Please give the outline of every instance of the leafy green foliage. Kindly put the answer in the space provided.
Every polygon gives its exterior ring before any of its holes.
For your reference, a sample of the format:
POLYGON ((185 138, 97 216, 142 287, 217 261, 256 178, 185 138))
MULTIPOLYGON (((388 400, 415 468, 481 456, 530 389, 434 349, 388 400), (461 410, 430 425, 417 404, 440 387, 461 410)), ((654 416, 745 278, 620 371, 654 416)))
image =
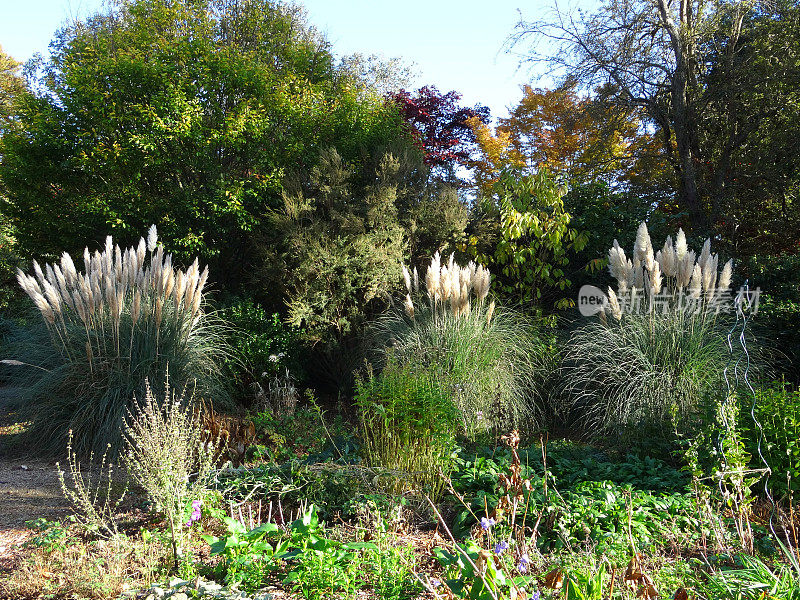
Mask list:
POLYGON ((411 583, 411 574, 406 565, 401 563, 399 551, 379 547, 375 542, 342 542, 328 537, 314 505, 310 505, 299 518, 284 528, 270 522, 249 530, 238 521, 229 517, 224 517, 228 535, 222 537, 204 536, 211 546, 211 555, 223 558, 218 569, 223 571, 225 583, 241 585, 245 590, 257 590, 274 580, 281 571, 288 571, 282 582, 292 586, 306 599, 317 600, 340 598, 355 598, 358 591, 367 586, 373 587, 384 598, 400 599, 409 598, 418 586, 411 583))
POLYGON ((53 550, 66 548, 69 543, 74 541, 68 528, 58 521, 51 521, 44 518, 38 518, 34 520, 26 521, 25 526, 30 529, 36 532, 29 540, 24 543, 26 547, 44 548, 48 552, 53 550))
POLYGON ((541 306, 551 303, 557 308, 565 308, 574 304, 570 298, 558 296, 570 286, 567 270, 570 253, 581 251, 588 241, 588 236, 570 226, 572 217, 565 209, 563 197, 567 191, 544 169, 534 174, 525 174, 515 169, 504 169, 491 189, 493 194, 484 200, 480 220, 488 224, 487 230, 469 238, 470 251, 479 263, 490 267, 500 275, 495 284, 495 290, 517 302, 524 303, 534 302, 541 306))
MULTIPOLYGON (((686 476, 658 459, 628 455, 621 460, 613 460, 595 448, 553 443, 547 450, 547 474, 541 466, 542 450, 535 446, 518 452, 522 461, 521 476, 532 481, 532 488, 520 504, 516 522, 539 523, 536 542, 542 550, 577 549, 589 544, 604 548, 606 552, 627 553, 631 535, 638 547, 657 547, 666 542, 687 543, 698 535, 702 525, 697 518, 694 499, 688 489, 686 476)), ((499 475, 507 470, 512 457, 507 452, 487 449, 477 454, 461 453, 453 473, 453 488, 468 501, 470 510, 462 510, 456 518, 456 531, 464 534, 474 522, 474 515, 487 511, 490 515, 498 504, 501 494, 497 485, 499 475)))
POLYGON ((800 558, 796 553, 796 548, 788 548, 781 543, 780 545, 785 563, 772 567, 755 556, 741 555, 737 557, 737 566, 719 570, 708 579, 703 591, 711 598, 728 598, 732 600, 753 600, 766 597, 778 600, 797 600, 800 596, 800 558))
POLYGON ((329 423, 324 423, 317 406, 300 407, 292 414, 277 414, 273 411, 256 413, 250 417, 256 428, 256 438, 263 445, 254 452, 261 458, 268 458, 276 463, 282 463, 288 460, 305 458, 321 455, 331 444, 331 437, 340 446, 344 447, 347 443, 344 439, 349 429, 340 415, 336 415, 329 423))
POLYGON ((652 198, 625 191, 616 190, 603 181, 571 186, 564 199, 565 208, 572 217, 570 225, 578 231, 587 232, 586 245, 576 255, 573 265, 580 266, 586 265, 592 275, 575 273, 571 279, 576 294, 578 285, 584 283, 598 285, 599 267, 605 265, 609 249, 616 238, 623 248, 634 247, 635 233, 640 222, 646 221, 651 235, 656 239, 664 238, 676 228, 669 226, 671 217, 662 211, 654 210, 652 198))
POLYGON ((781 381, 757 390, 752 412, 760 427, 753 422, 749 402, 743 398, 741 405, 741 419, 745 426, 745 443, 751 458, 752 468, 764 468, 759 456, 764 458, 772 471, 767 481, 772 492, 782 495, 791 490, 796 493, 800 490, 800 391, 785 382, 781 381))
POLYGON ((0 310, 13 314, 24 314, 28 305, 20 290, 16 278, 16 269, 28 267, 19 255, 19 248, 14 234, 14 230, 6 216, 0 214, 0 310))
POLYGON ((363 165, 347 160, 332 147, 322 151, 315 165, 286 182, 282 209, 270 213, 272 225, 279 234, 279 245, 264 246, 262 250, 270 269, 264 276, 264 285, 281 291, 288 307, 288 321, 296 326, 303 326, 312 340, 340 342, 359 330, 365 319, 384 307, 389 295, 400 279, 400 266, 410 252, 430 251, 425 246, 444 247, 460 239, 466 219, 464 208, 453 189, 440 185, 426 185, 427 172, 417 151, 400 143, 367 157, 363 165))
POLYGON ((740 269, 751 290, 761 290, 758 313, 753 321, 753 330, 770 343, 773 354, 772 358, 777 370, 785 375, 787 379, 795 383, 800 383, 800 330, 795 326, 800 316, 800 258, 800 254, 795 252, 776 256, 756 255, 743 260, 740 269))
POLYGON ((566 579, 564 596, 566 600, 602 600, 605 583, 605 568, 602 564, 596 573, 585 573, 577 570, 573 570, 568 573, 566 579))
POLYGON ((257 589, 265 583, 269 573, 277 570, 279 560, 288 555, 289 539, 270 542, 268 537, 279 532, 278 526, 273 523, 266 523, 250 530, 238 520, 225 516, 223 520, 227 529, 226 537, 203 536, 210 545, 212 556, 220 556, 223 562, 224 576, 226 584, 247 582, 248 586, 257 589))
POLYGON ((13 117, 16 111, 16 103, 20 101, 26 92, 25 84, 20 74, 21 64, 16 61, 10 56, 3 51, 2 46, 0 46, 0 135, 13 123, 13 117))
POLYGON ((243 401, 254 396, 253 388, 259 381, 262 387, 268 386, 267 381, 277 375, 282 375, 286 369, 297 378, 302 378, 305 373, 301 363, 301 338, 302 331, 295 327, 285 325, 278 313, 268 313, 264 308, 248 298, 236 298, 218 311, 218 316, 228 324, 230 329, 226 338, 230 347, 230 355, 225 362, 225 367, 243 401))
POLYGON ((1 176, 9 198, 4 209, 12 220, 24 253, 40 256, 76 249, 77 244, 111 233, 125 242, 152 222, 158 223, 171 251, 181 260, 198 255, 211 264, 218 282, 228 289, 243 288, 258 265, 253 240, 274 235, 264 220, 265 213, 280 206, 284 175, 298 166, 314 164, 320 150, 334 145, 347 160, 360 159, 363 150, 404 135, 398 110, 359 85, 351 85, 353 74, 338 70, 328 42, 307 23, 302 8, 265 0, 242 3, 220 0, 138 0, 117 4, 113 11, 63 29, 52 43, 50 58, 35 71, 34 94, 21 100, 17 116, 19 126, 3 138, 1 176))
POLYGON ((440 473, 449 473, 451 466, 451 455, 454 447, 457 413, 451 398, 432 374, 416 365, 400 364, 391 358, 379 376, 369 371, 366 377, 359 377, 356 382, 355 403, 359 412, 359 428, 362 455, 369 466, 385 469, 398 478, 391 486, 400 491, 412 486, 422 486, 434 497, 441 491, 444 479, 440 473))
POLYGON ((369 304, 385 296, 400 276, 400 266, 404 254, 403 229, 398 221, 397 200, 400 172, 400 161, 388 153, 371 174, 369 185, 354 187, 354 171, 334 148, 322 153, 318 165, 312 169, 306 186, 298 185, 285 193, 283 210, 273 214, 273 222, 283 239, 273 272, 279 275, 278 285, 284 289, 289 311, 288 318, 293 325, 307 327, 310 333, 319 337, 348 334, 368 309, 369 304))
POLYGON ((280 464, 264 463, 248 467, 242 466, 219 473, 215 486, 226 499, 240 502, 256 495, 268 501, 281 501, 285 507, 296 507, 306 502, 313 503, 321 514, 331 516, 338 511, 343 512, 357 498, 369 491, 365 486, 359 470, 347 468, 358 458, 355 444, 342 449, 350 450, 343 459, 333 463, 333 451, 326 451, 305 461, 293 460, 280 464))
POLYGON ((733 391, 726 396, 709 399, 698 427, 688 435, 685 444, 684 456, 693 478, 693 487, 698 497, 716 504, 720 513, 724 511, 731 516, 742 546, 747 550, 753 550, 753 536, 750 521, 750 512, 754 499, 750 489, 760 478, 760 472, 747 470, 750 457, 746 451, 739 420, 739 400, 733 391))
POLYGON ((510 567, 502 557, 494 556, 488 551, 482 548, 473 540, 469 539, 462 544, 457 544, 453 551, 447 551, 440 548, 435 548, 434 553, 438 561, 445 569, 445 585, 456 597, 480 600, 488 600, 496 598, 519 598, 518 591, 534 578, 523 575, 512 575, 514 567, 510 567))

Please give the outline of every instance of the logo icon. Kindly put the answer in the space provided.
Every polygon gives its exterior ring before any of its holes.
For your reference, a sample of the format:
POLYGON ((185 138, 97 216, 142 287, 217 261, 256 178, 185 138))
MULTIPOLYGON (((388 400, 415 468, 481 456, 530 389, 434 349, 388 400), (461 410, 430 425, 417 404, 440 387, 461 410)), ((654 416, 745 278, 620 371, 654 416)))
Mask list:
POLYGON ((583 316, 590 317, 602 312, 609 301, 605 293, 597 287, 592 285, 584 285, 579 289, 578 304, 578 309, 583 316))

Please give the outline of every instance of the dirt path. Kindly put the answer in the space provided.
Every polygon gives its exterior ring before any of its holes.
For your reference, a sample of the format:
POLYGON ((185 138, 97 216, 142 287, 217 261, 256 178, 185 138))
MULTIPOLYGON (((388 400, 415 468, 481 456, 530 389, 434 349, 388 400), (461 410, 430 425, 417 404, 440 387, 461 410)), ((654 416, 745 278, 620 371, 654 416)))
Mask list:
POLYGON ((55 463, 39 460, 11 459, 0 457, 0 531, 23 528, 26 521, 43 517, 51 520, 64 517, 67 513, 68 505, 62 494, 55 463))
POLYGON ((55 463, 40 460, 10 459, 0 456, 0 563, 12 556, 16 548, 32 535, 33 531, 25 526, 25 522, 41 518, 52 520, 62 519, 69 514, 68 505, 61 492, 55 463))
MULTIPOLYGON (((53 520, 61 519, 69 514, 68 505, 61 492, 55 461, 12 455, 0 455, 0 565, 12 554, 13 550, 33 534, 32 530, 25 526, 26 522, 42 518, 53 520)), ((12 434, 20 428, 7 401, 7 389, 0 389, 0 444, 3 437, 12 434)))

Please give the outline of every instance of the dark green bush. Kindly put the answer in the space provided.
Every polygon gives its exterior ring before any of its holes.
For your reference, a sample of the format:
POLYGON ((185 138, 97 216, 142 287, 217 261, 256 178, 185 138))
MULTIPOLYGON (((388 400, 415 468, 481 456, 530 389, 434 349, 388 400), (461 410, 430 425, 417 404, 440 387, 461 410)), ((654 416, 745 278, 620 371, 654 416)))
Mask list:
POLYGON ((241 403, 249 404, 255 396, 255 384, 266 387, 268 380, 288 371, 295 380, 301 381, 305 375, 301 357, 302 346, 300 337, 303 331, 298 328, 284 324, 278 313, 270 313, 249 298, 235 298, 219 311, 219 316, 231 326, 228 342, 232 350, 232 357, 225 362, 225 368, 236 391, 237 398, 241 403))
POLYGON ((800 254, 787 254, 779 256, 754 256, 743 261, 739 269, 741 273, 740 284, 746 280, 751 290, 760 289, 758 312, 752 324, 755 331, 764 339, 769 340, 774 353, 771 361, 775 363, 776 370, 784 374, 787 379, 795 383, 800 383, 800 329, 797 325, 800 320, 800 254))

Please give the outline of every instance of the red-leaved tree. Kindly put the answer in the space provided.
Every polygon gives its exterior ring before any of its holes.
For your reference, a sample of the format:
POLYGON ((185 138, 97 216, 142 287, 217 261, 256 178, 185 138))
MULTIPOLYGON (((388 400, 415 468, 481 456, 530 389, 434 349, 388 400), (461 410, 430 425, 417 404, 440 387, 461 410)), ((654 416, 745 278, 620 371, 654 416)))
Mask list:
POLYGON ((471 108, 458 105, 462 95, 455 91, 443 94, 434 86, 424 86, 414 94, 404 89, 389 95, 389 99, 397 104, 417 143, 424 153, 424 161, 434 172, 447 178, 454 178, 458 167, 466 167, 471 155, 478 149, 473 131, 467 121, 475 117, 488 125, 490 118, 489 108, 478 104, 471 108))

